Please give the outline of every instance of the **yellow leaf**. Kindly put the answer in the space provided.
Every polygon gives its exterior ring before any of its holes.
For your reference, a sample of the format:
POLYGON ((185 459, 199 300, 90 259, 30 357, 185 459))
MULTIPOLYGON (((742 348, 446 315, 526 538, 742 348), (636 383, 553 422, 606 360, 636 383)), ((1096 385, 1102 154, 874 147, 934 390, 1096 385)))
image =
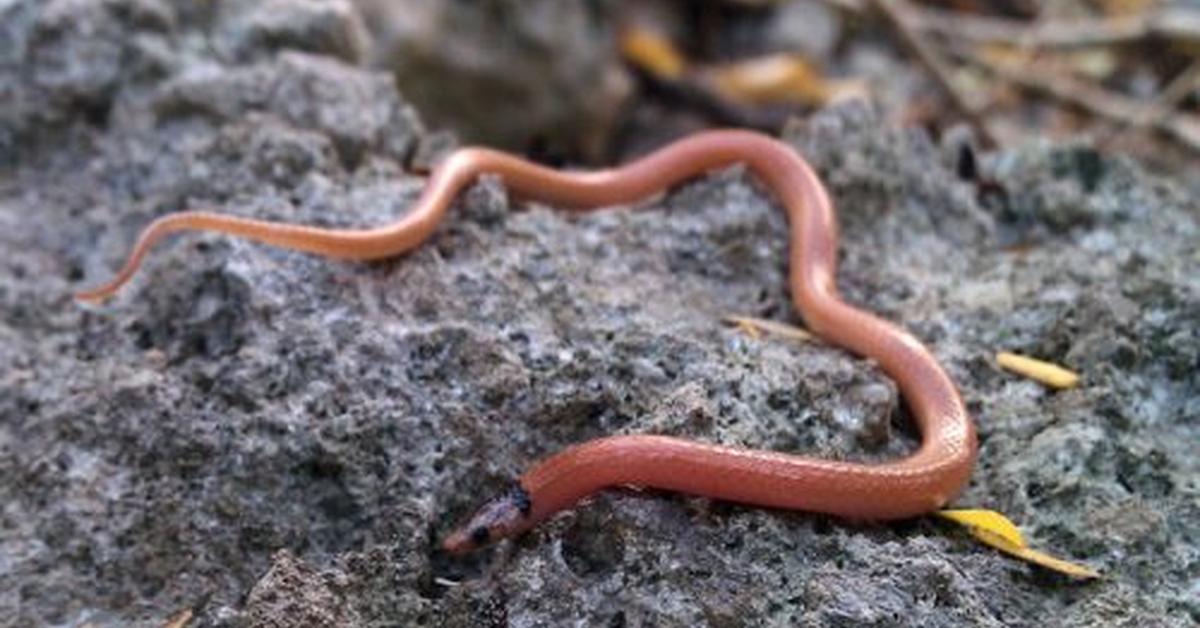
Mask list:
POLYGON ((1008 352, 999 352, 996 356, 996 361, 1001 367, 1057 389, 1065 389, 1077 386, 1080 378, 1078 374, 1055 364, 1008 352))
POLYGON ((1008 519, 995 511, 974 509, 963 509, 961 510, 943 510, 936 513, 944 518, 954 521, 970 529, 973 533, 977 530, 982 530, 1001 539, 1012 546, 1025 547, 1026 543, 1018 528, 1008 519))
POLYGON ((1088 567, 1057 558, 1028 547, 1018 528, 1008 519, 999 513, 986 510, 943 510, 935 514, 964 526, 978 540, 994 548, 1031 563, 1074 577, 1088 579, 1097 579, 1101 575, 1088 567))
POLYGON ((1096 579, 1100 577, 1100 573, 1085 566, 1060 559, 1029 548, 1024 548, 1011 554, 1028 562, 1074 577, 1084 579, 1096 579))
POLYGON ((627 30, 620 36, 620 49, 624 58, 637 67, 657 77, 672 80, 680 78, 684 72, 686 63, 682 55, 668 39, 661 34, 645 28, 636 27, 627 30))

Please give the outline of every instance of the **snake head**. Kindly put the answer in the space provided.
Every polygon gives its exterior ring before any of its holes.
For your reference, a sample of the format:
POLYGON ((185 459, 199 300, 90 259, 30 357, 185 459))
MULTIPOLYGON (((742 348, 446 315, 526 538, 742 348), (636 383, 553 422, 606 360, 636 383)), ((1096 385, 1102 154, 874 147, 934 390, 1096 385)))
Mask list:
POLYGON ((503 495, 486 503, 463 525, 452 532, 442 543, 442 548, 450 554, 463 554, 500 540, 514 536, 526 530, 534 524, 531 518, 532 503, 529 495, 520 485, 516 485, 503 495))

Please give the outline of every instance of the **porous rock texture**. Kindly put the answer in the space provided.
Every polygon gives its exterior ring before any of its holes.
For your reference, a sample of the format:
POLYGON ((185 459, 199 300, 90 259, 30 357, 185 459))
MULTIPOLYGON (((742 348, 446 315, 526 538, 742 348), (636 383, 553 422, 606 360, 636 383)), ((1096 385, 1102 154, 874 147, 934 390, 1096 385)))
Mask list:
POLYGON ((389 78, 347 65, 342 37, 248 37, 188 1, 0 2, 0 489, 0 625, 153 625, 191 608, 191 626, 531 626, 1188 625, 1200 618, 1197 597, 1200 266, 1196 204, 1177 185, 1081 146, 1036 146, 989 156, 977 166, 1009 192, 978 195, 959 136, 936 145, 922 134, 886 127, 869 107, 852 104, 791 125, 785 137, 813 160, 840 204, 843 231, 841 287, 847 299, 912 329, 945 362, 978 420, 982 445, 978 469, 956 505, 995 508, 1015 518, 1034 545, 1100 568, 1105 578, 1084 586, 1006 557, 929 518, 880 526, 736 506, 655 492, 609 491, 518 540, 459 560, 437 552, 435 543, 457 520, 543 455, 600 434, 653 432, 824 456, 874 460, 901 455, 916 442, 892 383, 868 362, 824 344, 751 338, 719 322, 730 313, 796 321, 785 288, 785 220, 762 189, 739 168, 699 179, 646 206, 581 215, 507 200, 501 185, 487 178, 464 195, 432 242, 407 257, 376 264, 338 263, 215 236, 181 236, 156 250, 135 282, 103 309, 81 308, 70 293, 109 277, 140 228, 155 216, 190 207, 317 224, 373 226, 401 216, 423 183, 404 169, 427 135, 389 78), (1057 393, 998 370, 991 358, 1001 348, 1065 363, 1084 373, 1080 389, 1057 393), (296 40, 333 42, 328 50, 287 50, 296 40))

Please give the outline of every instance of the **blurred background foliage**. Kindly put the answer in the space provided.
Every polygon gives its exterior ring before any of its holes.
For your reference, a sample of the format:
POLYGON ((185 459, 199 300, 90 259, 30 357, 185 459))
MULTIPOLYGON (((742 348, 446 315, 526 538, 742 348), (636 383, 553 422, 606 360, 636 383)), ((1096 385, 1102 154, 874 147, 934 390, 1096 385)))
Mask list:
POLYGON ((1132 153, 1168 170, 1191 167, 1200 152, 1200 4, 1154 0, 621 0, 479 0, 471 2, 358 0, 366 34, 360 47, 363 61, 394 72, 402 91, 434 128, 446 129, 463 142, 495 145, 551 162, 602 163, 618 161, 700 128, 736 125, 778 132, 788 119, 845 98, 868 98, 899 124, 924 128, 936 136, 965 124, 980 147, 1010 146, 1033 138, 1089 137, 1100 150, 1132 153))

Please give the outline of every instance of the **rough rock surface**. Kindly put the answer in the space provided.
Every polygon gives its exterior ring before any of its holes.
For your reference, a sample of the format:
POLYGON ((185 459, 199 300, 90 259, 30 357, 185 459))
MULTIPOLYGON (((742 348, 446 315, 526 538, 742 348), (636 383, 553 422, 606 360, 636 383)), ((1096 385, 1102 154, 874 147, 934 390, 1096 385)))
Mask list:
MULTIPOLYGON (((958 504, 995 508, 1015 518, 1035 546, 1099 567, 1106 578, 1083 586, 1005 557, 932 520, 866 525, 646 492, 610 491, 517 541, 466 559, 450 559, 433 548, 455 521, 540 456, 602 433, 655 432, 831 456, 877 460, 901 454, 915 442, 894 388, 872 365, 829 346, 749 338, 718 323, 729 312, 794 321, 785 289, 785 221, 758 187, 738 168, 706 177, 640 209, 580 215, 509 202, 497 182, 486 180, 467 193, 431 243, 403 259, 371 265, 336 263, 214 236, 183 236, 158 249, 134 284, 102 310, 80 308, 69 294, 105 278, 149 219, 187 206, 320 224, 379 224, 402 213, 423 182, 403 169, 425 135, 389 79, 326 57, 284 50, 296 37, 249 38, 232 58, 199 44, 221 29, 193 15, 191 1, 0 2, 0 420, 0 625, 150 625, 192 607, 196 626, 388 625, 829 626, 1186 625, 1199 619, 1200 501, 1195 447, 1200 416, 1200 265, 1196 206, 1178 186, 1080 146, 1040 146, 991 156, 980 165, 1010 193, 978 201, 974 184, 959 179, 961 144, 888 128, 862 105, 825 112, 786 134, 816 163, 840 205, 844 237, 840 285, 848 299, 914 330, 948 366, 977 417, 982 444, 979 468, 958 504), (1085 374, 1082 388, 1058 394, 995 369, 990 356, 1003 348, 1068 364, 1085 374)), ((299 9, 271 24, 310 24, 299 9)))

